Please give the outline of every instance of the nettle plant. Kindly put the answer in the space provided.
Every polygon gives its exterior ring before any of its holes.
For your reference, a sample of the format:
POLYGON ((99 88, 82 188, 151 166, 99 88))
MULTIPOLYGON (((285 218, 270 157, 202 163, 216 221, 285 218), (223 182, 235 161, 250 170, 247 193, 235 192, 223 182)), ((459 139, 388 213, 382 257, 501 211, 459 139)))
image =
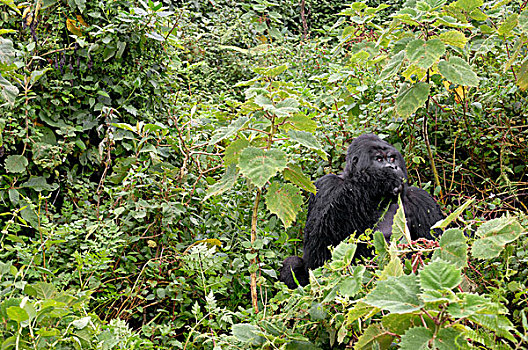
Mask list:
MULTIPOLYGON (((279 80, 278 76, 287 70, 286 65, 264 68, 253 69, 258 75, 252 80, 240 83, 236 86, 249 86, 245 92, 246 101, 238 107, 238 115, 228 126, 219 130, 212 137, 209 144, 224 147, 224 158, 225 174, 218 182, 209 188, 206 199, 214 195, 218 195, 232 188, 236 181, 241 178, 248 180, 248 186, 254 190, 255 196, 252 214, 251 229, 251 243, 254 249, 257 241, 257 224, 258 210, 263 194, 266 208, 281 219, 285 227, 289 227, 295 219, 303 204, 302 190, 315 193, 315 187, 309 177, 304 174, 300 166, 296 165, 295 159, 302 153, 301 147, 318 153, 323 159, 328 158, 313 133, 316 128, 316 124, 302 107, 308 105, 302 98, 298 86, 279 80)), ((256 260, 258 252, 255 248, 249 255, 252 265, 250 269, 252 278, 252 296, 254 310, 258 311, 256 291, 256 260)))

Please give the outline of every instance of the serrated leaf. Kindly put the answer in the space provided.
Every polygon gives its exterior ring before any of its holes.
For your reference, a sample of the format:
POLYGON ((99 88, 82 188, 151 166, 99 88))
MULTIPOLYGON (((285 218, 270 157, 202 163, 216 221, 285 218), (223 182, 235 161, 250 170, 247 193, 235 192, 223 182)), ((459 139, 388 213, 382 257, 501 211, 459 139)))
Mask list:
POLYGON ((13 85, 7 80, 2 76, 0 74, 0 89, 2 97, 12 106, 13 106, 19 93, 19 91, 17 87, 13 85))
POLYGON ((288 132, 288 135, 291 139, 308 148, 313 149, 317 151, 317 153, 321 155, 323 159, 327 160, 327 154, 323 150, 321 145, 314 135, 311 133, 303 131, 290 129, 288 132))
POLYGON ((518 239, 523 231, 522 227, 516 219, 512 217, 504 216, 503 217, 486 222, 479 227, 476 232, 476 235, 482 238, 475 241, 472 246, 471 252, 474 257, 482 259, 490 259, 499 256, 505 245, 518 239))
POLYGON ((45 191, 53 191, 57 189, 58 188, 58 184, 54 183, 50 185, 51 184, 48 184, 45 177, 41 176, 32 176, 29 180, 22 184, 21 187, 30 188, 38 192, 45 191))
POLYGON ((237 164, 238 162, 241 151, 249 146, 249 141, 243 138, 234 141, 227 147, 226 148, 224 152, 224 164, 226 167, 232 164, 237 164))
POLYGON ((440 259, 453 264, 459 268, 465 268, 467 265, 467 252, 468 246, 466 242, 466 238, 462 230, 458 229, 450 229, 445 231, 441 237, 439 242, 440 248, 435 251, 433 255, 433 259, 440 259))
POLYGON ((210 186, 207 191, 205 198, 204 196, 204 201, 211 197, 211 196, 215 196, 223 193, 233 187, 236 181, 238 173, 237 169, 235 164, 232 164, 227 167, 225 172, 221 179, 216 183, 210 186))
POLYGON ((234 324, 232 327, 232 332, 233 336, 243 343, 247 343, 255 346, 262 345, 266 339, 261 335, 262 331, 256 326, 251 324, 234 324))
POLYGON ((452 289, 458 286, 462 281, 461 271, 454 265, 441 260, 437 260, 429 263, 419 272, 420 285, 423 290, 430 290, 437 291, 445 289, 452 289))
POLYGON ((363 333, 358 339, 354 345, 354 350, 369 349, 388 349, 395 337, 392 335, 379 324, 371 324, 363 333))
POLYGON ((452 222, 458 218, 467 208, 470 204, 474 202, 474 199, 468 199, 463 205, 458 208, 446 218, 436 223, 432 228, 433 229, 437 228, 444 229, 452 222))
POLYGON ((526 58, 523 63, 522 63, 519 71, 517 75, 517 79, 516 83, 520 90, 525 91, 528 89, 528 58, 526 58))
POLYGON ((5 160, 5 170, 9 173, 22 173, 26 171, 26 168, 28 164, 28 161, 26 157, 22 155, 9 155, 5 160))
POLYGON ((364 300, 365 303, 396 314, 413 312, 418 310, 425 305, 422 300, 420 300, 418 296, 421 292, 417 276, 415 275, 404 275, 397 277, 388 277, 388 279, 383 281, 378 281, 375 289, 368 294, 364 300))
POLYGON ((345 265, 346 266, 350 265, 354 256, 356 251, 357 245, 352 243, 347 243, 346 241, 342 241, 336 246, 332 252, 332 260, 335 261, 343 261, 345 265))
POLYGON ((438 39, 434 39, 426 41, 421 39, 417 39, 408 43, 406 48, 406 52, 407 56, 411 63, 422 69, 426 70, 432 66, 440 57, 444 55, 446 50, 445 45, 442 41, 438 39))
POLYGON ((209 142, 209 146, 215 144, 224 139, 228 138, 233 135, 241 129, 249 120, 249 118, 245 116, 241 116, 230 124, 228 127, 220 128, 211 138, 209 142))
POLYGON ((313 133, 315 132, 317 127, 317 123, 311 118, 303 114, 298 113, 293 116, 292 116, 287 119, 288 123, 290 123, 294 129, 308 132, 313 133))
POLYGON ((515 13, 506 18, 504 22, 499 25, 498 31, 499 35, 505 35, 510 33, 519 23, 519 15, 515 13))
POLYGON ((520 28, 524 33, 528 33, 528 8, 525 8, 520 14, 518 19, 520 28))
POLYGON ((451 316, 457 319, 462 318, 466 318, 472 315, 479 313, 485 314, 486 313, 492 313, 501 312, 501 308, 495 303, 488 299, 487 297, 469 293, 458 293, 457 296, 459 299, 459 301, 454 303, 449 304, 447 310, 451 316))
POLYGON ((288 69, 288 65, 279 65, 281 66, 261 67, 254 68, 254 71, 258 74, 260 74, 269 77, 275 77, 282 73, 288 69))
POLYGON ((477 9, 472 10, 469 14, 469 17, 474 20, 480 21, 484 21, 489 17, 481 10, 477 8, 477 9))
POLYGON ((395 256, 391 258, 390 262, 385 266, 380 275, 379 280, 385 280, 389 278, 390 277, 398 277, 404 275, 403 267, 399 258, 395 256))
POLYGON ((379 309, 371 306, 367 304, 360 300, 354 305, 354 307, 349 310, 347 314, 347 323, 350 324, 355 321, 367 315, 377 313, 381 310, 379 309))
POLYGON ((362 265, 353 267, 352 272, 352 276, 346 276, 341 282, 338 286, 339 291, 341 295, 350 297, 354 297, 363 287, 362 281, 365 270, 367 270, 362 265))
POLYGON ((396 108, 398 115, 406 118, 415 113, 417 109, 423 106, 429 97, 430 85, 424 82, 420 82, 414 85, 410 85, 406 83, 402 84, 402 86, 396 98, 396 108))
POLYGON ((439 71, 445 79, 455 84, 466 86, 478 86, 479 82, 479 78, 468 63, 459 57, 453 56, 447 61, 443 60, 439 62, 438 67, 439 71))
POLYGON ((295 221, 297 213, 300 211, 303 203, 303 199, 299 192, 299 188, 291 184, 283 184, 282 186, 277 182, 272 182, 268 189, 266 196, 266 203, 268 210, 272 213, 277 215, 281 220, 286 228, 290 226, 293 221, 295 221))
POLYGON ((396 74, 400 69, 402 65, 405 58, 405 52, 406 51, 402 50, 391 58, 380 74, 378 81, 378 83, 382 81, 390 78, 396 74))
POLYGON ((503 337, 511 341, 515 341, 515 339, 511 333, 514 329, 513 325, 509 319, 505 316, 492 313, 487 314, 476 314, 468 317, 468 319, 490 330, 500 337, 503 337))
POLYGON ((253 184, 259 188, 263 188, 267 181, 277 173, 283 170, 287 165, 287 156, 283 151, 275 149, 267 151, 253 147, 246 147, 240 154, 239 163, 238 165, 242 174, 250 180, 253 184))
POLYGON ((319 350, 321 349, 308 341, 293 340, 285 345, 284 350, 319 350))
POLYGON ((283 171, 284 178, 289 181, 301 188, 305 190, 314 194, 316 193, 316 188, 313 182, 303 173, 301 168, 297 165, 291 164, 283 171))
POLYGON ((429 341, 433 339, 433 332, 427 328, 423 327, 415 327, 407 330, 403 336, 401 337, 401 341, 399 345, 399 349, 404 350, 425 350, 432 349, 429 345, 429 341))
POLYGON ((442 33, 439 37, 441 41, 448 45, 454 46, 455 47, 464 48, 468 40, 462 32, 456 30, 453 30, 442 33))
POLYGON ((482 6, 483 4, 483 0, 458 0, 453 4, 455 7, 465 11, 466 12, 470 12, 478 7, 482 6))

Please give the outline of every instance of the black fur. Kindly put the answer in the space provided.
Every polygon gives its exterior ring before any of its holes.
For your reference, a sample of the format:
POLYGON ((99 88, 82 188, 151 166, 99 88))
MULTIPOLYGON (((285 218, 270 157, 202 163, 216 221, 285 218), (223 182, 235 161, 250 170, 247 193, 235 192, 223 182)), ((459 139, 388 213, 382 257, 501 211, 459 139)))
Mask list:
MULTIPOLYGON (((438 205, 427 192, 419 188, 407 186, 407 172, 403 156, 391 145, 374 134, 365 134, 354 139, 348 149, 345 169, 339 176, 332 174, 326 175, 316 181, 317 194, 310 197, 308 208, 308 214, 304 232, 304 254, 302 259, 298 257, 289 257, 284 261, 280 273, 280 278, 290 289, 297 286, 290 271, 293 271, 300 285, 308 284, 308 269, 314 269, 324 264, 331 256, 328 246, 336 246, 351 234, 361 233, 370 228, 378 228, 388 240, 391 234, 393 217, 398 207, 396 198, 401 194, 408 226, 413 240, 421 237, 431 239, 430 227, 444 217, 438 205)), ((356 253, 356 257, 372 255, 372 251, 365 244, 359 244, 356 253)))

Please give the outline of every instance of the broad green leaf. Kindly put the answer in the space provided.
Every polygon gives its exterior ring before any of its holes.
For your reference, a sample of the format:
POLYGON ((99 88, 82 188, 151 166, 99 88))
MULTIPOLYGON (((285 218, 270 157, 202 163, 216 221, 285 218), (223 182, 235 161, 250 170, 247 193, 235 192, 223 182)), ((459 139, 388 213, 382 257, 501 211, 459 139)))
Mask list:
POLYGON ((462 230, 458 229, 450 229, 445 231, 441 237, 439 242, 440 248, 434 252, 433 259, 440 259, 444 261, 449 262, 453 264, 459 268, 463 268, 467 266, 467 252, 468 246, 466 242, 466 238, 462 230))
POLYGON ((378 83, 385 80, 390 78, 396 74, 400 69, 402 65, 405 58, 405 51, 402 50, 391 58, 380 74, 378 81, 378 83))
POLYGON ((379 324, 371 324, 363 333, 358 339, 354 345, 354 350, 369 349, 388 349, 395 337, 392 335, 379 324))
POLYGON ((275 77, 282 73, 288 69, 288 65, 281 65, 279 66, 263 67, 259 67, 252 69, 258 74, 260 74, 269 77, 275 77))
POLYGON ((389 278, 390 277, 398 277, 404 275, 403 267, 399 258, 395 256, 391 258, 390 262, 386 265, 380 274, 379 280, 385 280, 389 278))
POLYGON ((287 156, 283 151, 275 149, 267 151, 253 147, 246 147, 240 154, 239 163, 238 165, 242 174, 250 180, 253 184, 259 188, 263 188, 267 181, 277 173, 283 170, 287 165, 287 156))
POLYGON ((421 292, 417 275, 405 275, 397 277, 390 277, 386 280, 377 282, 376 288, 372 291, 364 298, 364 302, 372 306, 397 314, 413 312, 418 310, 425 305, 422 300, 420 300, 418 296, 421 292))
POLYGON ((232 327, 232 332, 233 336, 243 343, 247 343, 256 346, 261 345, 267 340, 261 335, 262 331, 256 326, 251 324, 234 324, 232 327))
POLYGON ((519 23, 519 15, 515 13, 506 18, 504 22, 499 25, 498 31, 499 35, 505 35, 510 33, 519 23))
POLYGON ((209 142, 209 146, 215 144, 224 139, 228 138, 233 135, 241 129, 249 120, 249 118, 245 116, 241 116, 236 120, 234 121, 227 127, 222 128, 212 136, 209 142))
POLYGON ((17 87, 13 85, 2 76, 0 74, 0 86, 1 96, 12 106, 13 106, 19 93, 19 91, 17 87))
POLYGON ((319 350, 321 349, 308 341, 293 340, 285 345, 284 350, 319 350))
POLYGON ((22 155, 9 155, 5 160, 5 168, 6 172, 11 173, 24 173, 28 164, 28 161, 26 157, 22 155))
POLYGON ((454 3, 455 7, 465 11, 466 12, 470 12, 479 7, 483 5, 483 0, 459 0, 454 3))
POLYGON ((401 341, 399 345, 399 349, 404 350, 425 350, 434 349, 429 346, 429 342, 433 339, 433 333, 430 329, 423 327, 415 327, 407 330, 403 336, 401 337, 401 341))
POLYGON ((8 317, 12 320, 17 322, 18 323, 25 321, 29 319, 29 316, 26 310, 18 306, 12 306, 7 308, 6 312, 8 317))
POLYGON ((519 24, 520 29, 525 33, 528 33, 528 7, 525 7, 525 8, 521 13, 518 18, 519 24))
POLYGON ((473 25, 469 23, 462 23, 460 22, 456 19, 450 16, 444 16, 442 17, 437 19, 437 21, 433 24, 436 26, 442 26, 442 25, 447 27, 463 29, 472 29, 473 25))
POLYGON ((443 77, 452 83, 464 86, 478 86, 479 82, 479 78, 468 63, 459 57, 453 56, 448 61, 442 60, 438 65, 439 70, 443 77))
POLYGON ((351 324, 353 322, 367 315, 371 314, 375 314, 382 310, 378 309, 380 308, 376 308, 369 305, 360 300, 354 305, 354 307, 349 310, 347 314, 347 323, 351 324))
POLYGON ((475 314, 467 318, 468 319, 490 330, 500 337, 503 337, 511 341, 515 341, 514 337, 511 333, 514 329, 513 325, 509 319, 505 315, 501 315, 493 313, 487 314, 475 314))
POLYGON ((481 10, 477 8, 478 9, 475 9, 469 13, 469 17, 474 20, 480 21, 484 21, 489 17, 481 10))
POLYGON ((11 40, 0 37, 0 63, 6 66, 10 65, 14 60, 15 56, 15 52, 12 41, 11 40))
POLYGON ((290 226, 293 221, 295 221, 297 213, 300 211, 303 203, 303 198, 299 192, 299 188, 291 184, 284 184, 282 185, 274 181, 269 187, 266 196, 266 203, 268 210, 272 213, 277 215, 281 220, 286 228, 290 226))
POLYGON ((435 349, 442 350, 465 349, 469 349, 469 345, 463 333, 453 327, 447 328, 441 328, 434 340, 435 349))
POLYGON ((434 327, 434 322, 430 319, 426 317, 422 319, 419 315, 415 314, 388 314, 382 317, 381 322, 384 328, 391 332, 399 335, 403 335, 409 328, 419 326, 423 326, 423 321, 426 321, 427 326, 434 327))
POLYGON ((46 68, 42 70, 36 70, 31 72, 30 80, 31 84, 35 84, 41 77, 45 75, 47 71, 51 70, 51 68, 46 68))
POLYGON ((415 113, 417 109, 423 106, 429 97, 430 85, 424 82, 420 82, 411 86, 405 82, 402 86, 396 98, 396 108, 398 115, 406 118, 415 113))
POLYGON ((498 304, 493 302, 487 297, 469 293, 458 293, 457 296, 459 298, 458 302, 450 304, 447 309, 450 315, 456 319, 462 318, 466 318, 474 314, 501 313, 508 312, 504 308, 498 304))
POLYGON ((311 118, 303 114, 298 113, 286 119, 288 120, 286 121, 291 124, 293 128, 297 129, 298 130, 314 133, 317 127, 317 123, 311 118))
POLYGON ((288 135, 291 139, 308 148, 316 150, 319 155, 325 160, 329 159, 328 158, 327 154, 323 151, 322 147, 319 142, 312 133, 308 132, 295 130, 292 129, 288 131, 288 135))
POLYGON ((211 197, 211 196, 215 196, 223 193, 233 187, 236 181, 238 173, 237 169, 235 164, 230 164, 226 169, 225 173, 221 179, 216 183, 208 188, 204 201, 211 197))
POLYGON ((526 58, 523 63, 522 63, 519 71, 517 75, 517 84, 520 90, 525 91, 528 89, 528 58, 526 58))
POLYGON ((316 193, 316 188, 312 181, 303 173, 301 168, 297 165, 291 164, 283 172, 284 178, 292 183, 305 190, 314 194, 316 193))
POLYGON ((423 290, 434 290, 452 289, 458 286, 462 281, 461 271, 454 265, 441 260, 437 260, 429 263, 419 272, 420 285, 423 290))
POLYGON ((504 248, 506 244, 515 241, 520 236, 523 231, 522 227, 516 219, 512 217, 504 216, 503 217, 486 222, 479 227, 476 232, 477 236, 482 237, 473 243, 471 251, 474 257, 482 259, 490 259, 498 256, 504 248))
POLYGON ((332 252, 332 260, 336 261, 341 260, 343 261, 345 266, 347 266, 351 264, 357 247, 357 245, 352 243, 347 243, 346 241, 342 241, 342 242, 338 244, 332 252))
POLYGON ((77 329, 83 329, 88 325, 91 320, 91 316, 88 316, 72 321, 72 325, 77 329))
POLYGON ((384 236, 382 232, 378 230, 376 230, 373 235, 374 240, 373 241, 376 252, 380 255, 384 256, 384 254, 388 254, 388 248, 387 243, 384 236))
POLYGON ((232 164, 237 164, 239 160, 239 158, 241 151, 249 146, 249 141, 243 138, 241 138, 234 141, 227 147, 226 148, 224 152, 224 164, 226 167, 232 164))
POLYGON ((454 46, 455 47, 464 48, 468 40, 465 36, 461 31, 453 30, 445 32, 439 35, 439 37, 441 41, 448 45, 454 46))
POLYGON ((308 312, 312 319, 313 320, 323 320, 327 317, 327 312, 325 311, 324 306, 320 303, 316 303, 314 302, 311 306, 308 312))
POLYGON ((54 285, 50 283, 44 282, 38 282, 32 285, 31 284, 32 290, 33 296, 34 296, 39 299, 46 300, 51 300, 57 296, 57 291, 54 285))
POLYGON ((340 294, 346 296, 350 297, 354 297, 359 291, 363 289, 362 279, 365 271, 365 267, 360 265, 355 267, 351 268, 352 272, 352 276, 346 276, 341 282, 338 287, 340 294))
POLYGON ((417 39, 412 41, 407 45, 406 50, 407 56, 410 62, 420 68, 426 70, 436 63, 440 57, 444 55, 446 50, 445 45, 441 40, 437 39, 429 40, 427 42, 421 39, 417 39))
POLYGON ((51 184, 48 184, 45 177, 41 176, 32 176, 29 180, 22 184, 21 187, 30 188, 38 192, 45 191, 53 191, 57 189, 58 188, 58 184, 54 183, 50 185, 51 184))

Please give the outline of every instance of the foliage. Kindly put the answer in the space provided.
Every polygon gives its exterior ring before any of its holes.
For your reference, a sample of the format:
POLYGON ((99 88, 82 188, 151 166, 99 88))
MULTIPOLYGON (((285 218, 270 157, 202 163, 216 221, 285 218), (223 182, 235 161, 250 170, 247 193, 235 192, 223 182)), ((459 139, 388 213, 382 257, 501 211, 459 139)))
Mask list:
POLYGON ((527 188, 527 9, 524 1, 365 1, 346 4, 334 1, 126 1, 6 1, 0 1, 0 263, 0 331, 2 348, 109 349, 329 348, 334 347, 379 348, 437 347, 523 348, 528 340, 526 276, 526 230, 527 188), (335 248, 332 262, 313 272, 310 286, 292 292, 276 282, 278 265, 287 255, 300 254, 307 196, 316 191, 312 180, 343 168, 345 149, 355 136, 368 131, 382 135, 405 154, 411 181, 436 195, 449 217, 437 227, 445 232, 437 243, 407 240, 401 215, 397 221, 401 240, 388 246, 378 232, 360 237, 372 241, 379 253, 376 261, 352 262, 355 238, 335 248))

